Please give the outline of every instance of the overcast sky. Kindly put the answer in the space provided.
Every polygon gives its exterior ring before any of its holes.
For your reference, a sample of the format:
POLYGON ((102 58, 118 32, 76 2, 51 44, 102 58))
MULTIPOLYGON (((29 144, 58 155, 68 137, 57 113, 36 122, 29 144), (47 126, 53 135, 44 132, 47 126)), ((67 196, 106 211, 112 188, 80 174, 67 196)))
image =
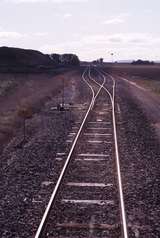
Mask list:
POLYGON ((0 46, 9 46, 34 49, 39 50, 45 53, 50 53, 54 52, 59 53, 75 53, 79 56, 81 60, 91 60, 101 57, 111 61, 111 53, 114 52, 114 60, 123 59, 135 59, 139 58, 148 59, 160 59, 160 29, 159 25, 160 21, 160 0, 74 0, 0 0, 0 46))

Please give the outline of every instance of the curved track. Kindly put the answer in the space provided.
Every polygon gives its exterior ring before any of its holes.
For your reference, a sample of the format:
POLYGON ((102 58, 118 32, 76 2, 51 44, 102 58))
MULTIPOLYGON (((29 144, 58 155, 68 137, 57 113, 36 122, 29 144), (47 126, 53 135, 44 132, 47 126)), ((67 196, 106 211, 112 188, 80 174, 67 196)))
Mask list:
MULTIPOLYGON (((107 88, 103 85, 104 90, 107 92, 111 100, 112 106, 112 112, 113 128, 114 134, 115 152, 116 161, 117 171, 117 177, 119 193, 120 203, 120 207, 122 223, 122 228, 123 236, 124 238, 128 238, 128 234, 126 217, 124 200, 123 191, 122 181, 121 174, 120 163, 118 146, 117 133, 116 123, 115 110, 115 91, 116 83, 112 75, 109 74, 102 70, 101 71, 97 71, 104 77, 105 77, 104 75, 108 76, 111 80, 113 84, 112 85, 112 96, 111 94, 107 88)), ((94 80, 98 85, 100 84, 94 80)))
POLYGON ((86 114, 75 137, 67 158, 44 214, 36 234, 34 238, 51 237, 67 237, 71 238, 88 237, 112 237, 117 238, 121 236, 127 238, 127 230, 121 178, 119 160, 117 137, 116 132, 115 109, 114 103, 115 93, 115 82, 112 77, 112 94, 106 87, 106 75, 98 70, 98 81, 96 75, 96 81, 91 75, 91 68, 89 67, 83 73, 82 78, 92 92, 92 97, 86 114), (115 157, 116 159, 116 167, 115 164, 115 157), (118 187, 117 184, 117 177, 118 179, 118 187), (119 205, 120 203, 120 211, 119 212, 119 205))

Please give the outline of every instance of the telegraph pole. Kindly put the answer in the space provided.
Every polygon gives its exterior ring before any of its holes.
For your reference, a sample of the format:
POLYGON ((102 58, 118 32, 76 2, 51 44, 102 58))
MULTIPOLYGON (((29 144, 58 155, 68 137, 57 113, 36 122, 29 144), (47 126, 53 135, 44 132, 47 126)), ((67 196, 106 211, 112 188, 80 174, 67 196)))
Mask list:
POLYGON ((64 110, 64 78, 63 76, 62 83, 62 106, 64 110))

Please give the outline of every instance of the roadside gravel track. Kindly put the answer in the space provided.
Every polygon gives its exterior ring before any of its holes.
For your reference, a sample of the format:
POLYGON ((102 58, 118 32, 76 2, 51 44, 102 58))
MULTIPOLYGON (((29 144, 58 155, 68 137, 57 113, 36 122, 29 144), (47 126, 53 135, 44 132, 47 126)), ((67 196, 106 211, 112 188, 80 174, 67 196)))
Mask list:
POLYGON ((117 101, 120 108, 119 119, 120 123, 118 126, 118 139, 120 146, 120 157, 122 172, 122 177, 124 188, 124 196, 126 207, 127 218, 129 230, 129 237, 138 238, 158 238, 160 235, 160 211, 159 207, 160 195, 160 180, 159 176, 160 170, 160 144, 154 127, 153 126, 153 119, 158 118, 157 110, 153 109, 157 107, 155 103, 153 108, 151 105, 152 101, 146 92, 140 90, 133 87, 128 86, 128 84, 124 83, 117 77, 118 82, 117 93, 117 101), (152 108, 152 113, 149 114, 149 108, 152 108))

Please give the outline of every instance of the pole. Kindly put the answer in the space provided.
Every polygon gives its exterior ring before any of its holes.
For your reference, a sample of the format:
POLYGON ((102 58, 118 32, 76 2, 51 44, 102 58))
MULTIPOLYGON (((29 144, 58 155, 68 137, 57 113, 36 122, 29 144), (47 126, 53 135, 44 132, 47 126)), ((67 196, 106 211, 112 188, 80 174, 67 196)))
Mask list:
POLYGON ((23 127, 24 125, 23 129, 23 133, 24 137, 23 140, 25 143, 26 137, 26 129, 25 131, 26 124, 25 126, 26 122, 26 119, 24 117, 24 123, 23 127))
POLYGON ((62 106, 64 109, 64 79, 63 77, 62 86, 62 106))

